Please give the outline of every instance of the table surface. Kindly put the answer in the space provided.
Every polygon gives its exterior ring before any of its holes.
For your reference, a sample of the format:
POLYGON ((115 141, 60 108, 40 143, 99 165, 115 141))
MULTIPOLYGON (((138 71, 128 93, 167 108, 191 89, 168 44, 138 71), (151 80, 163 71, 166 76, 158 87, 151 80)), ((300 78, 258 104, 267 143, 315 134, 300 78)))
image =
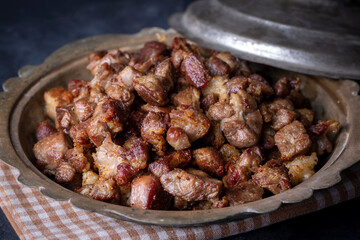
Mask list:
MULTIPOLYGON (((69 1, 71 0, 53 1, 40 0, 36 1, 17 0, 4 2, 0 10, 0 82, 3 83, 7 79, 17 75, 17 70, 24 65, 38 65, 51 53, 63 45, 79 39, 99 34, 118 33, 135 33, 143 28, 156 26, 168 29, 167 20, 172 13, 184 11, 186 7, 193 0, 163 1, 159 0, 151 1, 140 0, 130 1, 116 1, 108 0, 104 1, 88 0, 69 1)), ((360 199, 357 198, 320 211, 279 223, 247 233, 232 237, 238 239, 355 239, 360 239, 360 199)), ((1 210, 0 209, 0 239, 19 239, 1 210)))

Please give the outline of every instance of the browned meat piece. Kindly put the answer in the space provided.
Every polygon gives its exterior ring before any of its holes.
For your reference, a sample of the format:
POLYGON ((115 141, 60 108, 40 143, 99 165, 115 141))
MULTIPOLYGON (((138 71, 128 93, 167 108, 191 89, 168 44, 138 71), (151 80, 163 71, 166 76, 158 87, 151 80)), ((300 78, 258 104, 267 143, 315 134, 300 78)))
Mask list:
POLYGON ((260 144, 263 149, 268 150, 272 149, 275 145, 274 135, 276 134, 276 131, 271 127, 267 124, 264 124, 263 126, 261 138, 261 142, 260 144))
POLYGON ((289 177, 287 168, 284 165, 281 161, 274 160, 270 160, 264 165, 259 167, 257 171, 252 175, 252 179, 255 183, 261 187, 265 188, 272 192, 273 194, 277 194, 282 192, 291 188, 290 178, 289 177))
POLYGON ((55 128, 52 126, 48 120, 44 120, 46 121, 39 122, 37 125, 36 132, 36 137, 38 141, 57 132, 55 128))
POLYGON ((198 57, 191 53, 188 53, 182 62, 181 67, 181 73, 186 76, 186 78, 191 84, 197 88, 202 88, 208 85, 209 82, 211 78, 207 70, 204 65, 198 57))
POLYGON ((74 102, 74 112, 76 115, 78 120, 82 122, 87 120, 88 119, 93 115, 95 108, 96 105, 93 103, 88 101, 90 100, 86 98, 83 99, 81 99, 74 102))
POLYGON ((238 166, 236 165, 238 164, 229 162, 227 165, 227 173, 223 178, 222 180, 225 187, 227 188, 231 188, 237 185, 242 182, 246 181, 250 178, 251 174, 251 172, 249 168, 245 166, 238 166))
POLYGON ((278 97, 283 98, 289 95, 290 93, 291 88, 289 82, 289 80, 285 77, 283 77, 276 82, 274 86, 275 94, 278 97))
POLYGON ((231 70, 229 65, 217 57, 218 53, 217 52, 213 52, 215 53, 206 61, 206 66, 212 76, 219 76, 231 74, 230 73, 231 70))
POLYGON ((129 62, 130 58, 129 54, 123 52, 119 49, 115 49, 108 52, 104 55, 102 55, 106 52, 100 52, 100 55, 99 53, 91 54, 89 58, 90 62, 87 67, 87 69, 91 71, 92 75, 97 75, 101 69, 99 69, 105 65, 106 64, 107 65, 116 73, 120 72, 129 62))
POLYGON ((142 74, 142 73, 138 71, 131 66, 127 66, 116 76, 115 81, 116 82, 125 87, 128 91, 132 92, 134 90, 133 85, 133 81, 137 78, 143 75, 142 74))
POLYGON ((309 128, 311 125, 314 119, 314 112, 312 110, 305 108, 301 108, 303 109, 297 109, 296 111, 298 116, 298 120, 303 124, 305 128, 309 128))
POLYGON ((108 128, 113 134, 119 132, 123 131, 123 124, 126 120, 129 114, 129 110, 122 103, 122 102, 112 99, 108 97, 104 97, 98 104, 95 109, 94 115, 91 122, 92 122, 96 119, 97 119, 102 122, 106 123, 106 124, 108 128))
POLYGON ((131 186, 131 194, 129 200, 131 207, 143 209, 150 209, 165 210, 169 208, 171 203, 171 195, 164 190, 161 185, 159 179, 154 176, 150 175, 144 175, 136 178, 132 181, 131 186))
POLYGON ((148 169, 149 171, 157 177, 159 178, 163 175, 171 171, 173 168, 170 167, 169 159, 167 158, 161 158, 149 164, 148 169))
MULTIPOLYGON (((77 140, 81 146, 83 142, 84 143, 88 145, 87 138, 96 146, 99 147, 107 136, 110 136, 110 133, 106 124, 97 117, 93 117, 91 118, 85 122, 83 126, 79 127, 79 131, 74 131, 72 138, 76 138, 76 142, 77 140), (83 127, 86 129, 84 133, 83 127)), ((70 132, 70 136, 72 135, 70 132)))
POLYGON ((89 162, 86 156, 85 156, 83 148, 79 147, 75 147, 73 148, 68 150, 66 154, 65 153, 65 157, 69 164, 79 173, 83 172, 84 169, 88 170, 90 167, 89 162))
POLYGON ((272 120, 272 126, 275 130, 279 130, 283 127, 289 124, 293 121, 295 120, 297 115, 295 111, 290 110, 286 109, 280 109, 273 115, 272 120))
POLYGON ((164 156, 166 150, 166 146, 165 135, 167 129, 167 125, 164 118, 162 114, 153 112, 149 112, 143 121, 141 128, 141 134, 142 138, 153 146, 153 150, 155 151, 157 155, 162 156, 164 156))
POLYGON ((146 116, 146 113, 139 111, 133 111, 130 113, 125 125, 125 130, 130 130, 128 129, 134 130, 136 134, 140 134, 141 130, 142 123, 146 116))
POLYGON ((274 94, 274 90, 273 89, 267 81, 261 76, 257 74, 253 74, 248 78, 249 84, 247 90, 248 93, 255 97, 257 101, 259 101, 264 98, 267 98, 274 94))
MULTIPOLYGON (((73 127, 70 128, 69 134, 73 141, 73 143, 75 147, 79 147, 86 148, 86 149, 94 147, 94 145, 92 141, 90 139, 87 130, 87 126, 90 122, 89 120, 84 122, 83 122, 73 126, 73 127)), ((99 145, 101 144, 99 140, 95 142, 99 145)), ((95 133, 91 131, 90 134, 95 133)), ((92 137, 94 141, 94 136, 92 136, 92 137)))
POLYGON ((164 105, 169 101, 168 96, 169 86, 165 85, 164 78, 158 76, 152 75, 148 75, 137 78, 133 81, 133 85, 136 91, 143 100, 152 105, 160 106, 164 105))
POLYGON ((182 63, 184 59, 188 54, 187 52, 181 49, 174 49, 171 54, 171 61, 175 69, 179 69, 180 68, 182 63))
POLYGON ((190 106, 195 109, 200 109, 200 91, 194 87, 193 86, 189 86, 184 90, 172 95, 171 98, 171 102, 175 105, 177 106, 184 105, 190 106))
POLYGON ((179 37, 175 37, 173 40, 171 47, 173 50, 177 50, 180 49, 186 52, 192 52, 197 55, 200 55, 199 49, 196 45, 190 44, 186 38, 179 37))
POLYGON ((339 122, 331 120, 323 121, 325 120, 320 120, 316 125, 312 125, 308 130, 314 143, 316 143, 312 146, 312 150, 317 152, 318 156, 322 155, 325 153, 331 153, 333 148, 333 146, 327 135, 334 135, 338 132, 339 128, 339 122))
POLYGON ((99 51, 91 52, 88 58, 89 62, 90 62, 87 67, 87 69, 91 71, 92 75, 95 75, 95 71, 96 67, 101 59, 102 58, 108 53, 107 51, 103 50, 101 51, 99 51))
POLYGON ((70 182, 74 179, 76 171, 68 162, 64 161, 62 161, 56 169, 55 174, 55 181, 59 183, 65 183, 70 182))
POLYGON ((297 117, 297 113, 294 111, 295 109, 291 101, 287 99, 281 99, 279 98, 269 103, 262 103, 260 107, 260 110, 262 115, 265 122, 271 122, 272 120, 272 127, 276 130, 278 130, 283 127, 291 123, 297 117))
POLYGON ((198 139, 202 137, 209 131, 210 125, 210 120, 201 112, 190 107, 180 106, 175 110, 170 111, 171 127, 182 128, 186 133, 189 139, 190 143, 191 143, 198 139))
POLYGON ((66 139, 64 134, 61 132, 57 132, 40 140, 34 145, 33 150, 35 157, 37 160, 36 165, 47 174, 55 174, 56 169, 59 165, 64 157, 69 147, 69 145, 66 139))
POLYGON ((120 187, 121 186, 125 186, 131 182, 131 180, 139 171, 134 169, 128 162, 121 162, 116 168, 116 172, 114 178, 114 179, 120 187))
POLYGON ((201 100, 201 108, 206 111, 210 108, 210 106, 216 103, 217 101, 218 103, 218 98, 216 94, 212 93, 213 94, 210 94, 205 97, 201 100))
POLYGON ((224 162, 221 157, 220 153, 214 148, 210 147, 206 147, 204 148, 200 148, 193 151, 193 155, 196 165, 202 170, 214 176, 221 177, 224 175, 224 162))
POLYGON ((132 168, 136 170, 140 169, 144 169, 147 165, 147 163, 149 159, 149 147, 147 143, 142 139, 137 137, 131 137, 131 138, 127 140, 123 146, 127 151, 125 155, 132 168))
POLYGON ((73 98, 77 98, 80 96, 81 98, 87 96, 89 93, 89 89, 88 84, 89 82, 85 80, 70 80, 68 84, 68 91, 72 94, 73 98))
POLYGON ((255 147, 246 149, 241 155, 239 159, 236 161, 236 165, 238 166, 242 166, 246 167, 252 171, 253 172, 257 171, 257 170, 259 166, 264 160, 263 153, 261 149, 257 146, 255 147))
POLYGON ((284 127, 277 132, 274 137, 275 143, 281 153, 281 158, 284 160, 289 160, 293 157, 300 154, 305 154, 309 150, 312 143, 309 136, 306 131, 302 123, 298 121, 293 121, 292 123, 284 127))
POLYGON ((188 137, 185 131, 181 128, 174 127, 170 127, 167 133, 166 139, 170 146, 171 145, 175 150, 180 151, 178 150, 183 150, 190 147, 191 145, 189 141, 188 137))
POLYGON ((189 150, 185 150, 181 151, 177 151, 161 158, 149 164, 149 171, 150 171, 156 176, 160 178, 163 174, 167 173, 175 168, 184 168, 188 166, 191 160, 191 151, 189 150))
POLYGON ((229 66, 229 73, 227 74, 232 75, 234 73, 238 65, 238 61, 237 61, 236 57, 235 57, 228 52, 219 52, 221 53, 217 53, 216 56, 218 59, 225 63, 229 66))
POLYGON ((226 86, 227 90, 228 95, 229 94, 233 93, 237 93, 240 89, 245 91, 248 85, 248 78, 244 76, 236 76, 232 78, 231 79, 231 80, 227 82, 226 86))
POLYGON ((221 120, 221 129, 229 143, 233 145, 238 148, 251 147, 257 144, 260 136, 263 122, 262 117, 260 113, 257 109, 257 105, 255 99, 249 95, 245 90, 239 90, 237 94, 231 93, 229 102, 235 113, 235 114, 229 118, 225 118, 221 120))
POLYGON ((155 106, 148 103, 146 104, 145 104, 141 106, 141 110, 147 112, 166 113, 170 113, 171 109, 171 107, 166 106, 160 107, 162 106, 155 106))
POLYGON ((124 86, 121 84, 114 82, 109 82, 104 88, 106 94, 111 98, 117 100, 122 104, 124 109, 129 109, 132 104, 135 98, 134 94, 124 86))
POLYGON ((56 119, 56 107, 59 106, 64 106, 69 104, 72 102, 73 98, 71 93, 62 87, 58 87, 50 90, 44 93, 45 107, 46 114, 53 120, 55 121, 56 119))
POLYGON ((55 124, 57 129, 60 131, 64 131, 64 133, 69 134, 69 131, 71 127, 77 124, 78 124, 79 120, 78 120, 77 116, 74 111, 74 107, 72 103, 71 105, 64 106, 60 106, 56 107, 56 120, 55 124))
POLYGON ((202 93, 205 98, 209 95, 214 95, 219 102, 227 101, 228 97, 227 91, 226 89, 226 85, 228 81, 228 80, 226 77, 222 76, 216 76, 212 78, 207 86, 201 89, 202 93))
POLYGON ((110 136, 107 136, 104 140, 102 144, 97 148, 95 153, 93 154, 94 162, 95 165, 98 169, 100 178, 106 179, 110 179, 114 177, 116 174, 117 170, 117 166, 121 163, 128 163, 124 156, 126 150, 120 146, 113 143, 110 136))
POLYGON ((209 107, 207 114, 211 117, 211 119, 216 121, 220 121, 226 118, 229 118, 235 114, 235 112, 233 108, 228 104, 224 102, 217 102, 209 107))
POLYGON ((184 170, 177 168, 161 176, 160 180, 162 185, 165 190, 174 196, 179 197, 187 201, 200 201, 205 200, 218 199, 222 189, 222 182, 214 178, 200 177, 189 173, 184 170))
POLYGON ((248 181, 239 183, 239 184, 232 188, 228 189, 226 189, 226 195, 228 199, 229 203, 230 206, 234 206, 243 204, 245 203, 254 201, 262 199, 264 192, 263 188, 262 188, 256 184, 251 180, 248 181))
POLYGON ((141 72, 148 72, 155 65, 159 63, 168 57, 169 53, 169 52, 166 45, 162 43, 155 41, 151 42, 149 42, 145 44, 143 48, 139 52, 134 54, 133 57, 130 62, 129 65, 133 66, 135 69, 141 72))
POLYGON ((144 44, 144 47, 140 49, 139 53, 135 55, 136 62, 144 63, 152 58, 162 55, 167 55, 168 51, 168 50, 167 46, 163 43, 156 41, 152 41, 144 44))
POLYGON ((222 157, 222 158, 225 162, 236 161, 236 159, 240 156, 240 152, 233 146, 229 144, 224 144, 219 150, 222 157))
POLYGON ((118 193, 116 189, 115 182, 113 179, 105 179, 99 178, 95 183, 82 186, 77 192, 81 194, 92 198, 98 200, 105 201, 109 201, 114 199, 118 193))
POLYGON ((314 175, 315 171, 314 170, 315 165, 318 163, 318 159, 315 152, 314 152, 309 156, 305 156, 303 155, 296 157, 292 160, 285 163, 284 163, 287 168, 289 171, 289 175, 291 182, 292 185, 294 186, 304 181, 314 175))
POLYGON ((174 78, 175 73, 174 72, 174 68, 171 62, 170 58, 168 58, 158 64, 155 69, 155 75, 164 79, 163 82, 163 84, 167 86, 169 92, 172 88, 173 90, 174 82, 174 78))
POLYGON ((289 95, 286 98, 293 102, 294 106, 297 108, 310 108, 310 103, 309 99, 308 99, 300 92, 295 90, 291 90, 289 95))
POLYGON ((225 142, 225 138, 221 130, 220 123, 221 122, 211 121, 211 126, 207 136, 210 141, 209 144, 210 144, 217 149, 221 147, 225 142))

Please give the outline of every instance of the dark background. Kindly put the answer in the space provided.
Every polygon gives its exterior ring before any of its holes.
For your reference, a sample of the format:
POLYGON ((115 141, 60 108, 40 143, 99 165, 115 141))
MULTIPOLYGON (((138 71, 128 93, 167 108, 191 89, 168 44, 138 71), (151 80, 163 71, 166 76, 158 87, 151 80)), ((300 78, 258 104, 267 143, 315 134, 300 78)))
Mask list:
MULTIPOLYGON (((141 0, 131 1, 109 1, 83 0, 41 1, 19 0, 2 2, 0 9, 0 82, 3 83, 7 79, 17 75, 17 70, 24 65, 38 65, 51 53, 63 45, 79 39, 99 34, 116 33, 135 33, 143 28, 156 26, 168 29, 167 20, 172 13, 183 11, 192 0, 162 1, 158 0, 152 1, 141 0)), ((358 198, 320 211, 237 236, 232 238, 242 239, 360 239, 360 199, 358 198)), ((0 209, 0 239, 19 239, 4 215, 0 209)))

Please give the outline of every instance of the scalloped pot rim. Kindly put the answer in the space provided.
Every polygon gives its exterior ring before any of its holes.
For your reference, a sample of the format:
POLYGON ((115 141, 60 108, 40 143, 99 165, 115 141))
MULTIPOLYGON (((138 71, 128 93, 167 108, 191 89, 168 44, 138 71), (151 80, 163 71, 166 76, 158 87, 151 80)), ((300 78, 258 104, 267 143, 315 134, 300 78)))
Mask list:
MULTIPOLYGON (((141 223, 168 226, 191 226, 246 218, 254 214, 269 212, 278 209, 282 203, 294 203, 302 201, 312 196, 314 190, 330 187, 340 181, 340 172, 358 161, 357 157, 360 153, 360 144, 356 141, 360 136, 360 128, 356 128, 357 117, 360 113, 360 99, 358 95, 359 86, 355 82, 348 80, 334 80, 303 75, 299 75, 315 89, 320 89, 317 96, 331 97, 334 101, 334 107, 341 120, 341 130, 337 138, 334 151, 322 168, 312 177, 288 191, 257 201, 241 205, 219 209, 188 211, 167 211, 135 209, 94 200, 71 191, 54 182, 41 173, 33 164, 25 149, 24 140, 19 129, 24 127, 22 117, 24 113, 34 100, 36 93, 43 92, 53 79, 67 69, 75 68, 85 61, 87 53, 94 50, 119 48, 126 50, 133 50, 138 49, 146 42, 160 38, 165 39, 169 43, 173 37, 179 34, 173 29, 165 30, 158 28, 151 28, 143 30, 136 34, 117 34, 103 35, 87 38, 68 44, 51 54, 40 66, 25 66, 19 70, 19 77, 10 78, 3 84, 4 92, 0 92, 0 104, 2 108, 2 113, 0 117, 0 160, 18 169, 20 173, 18 180, 25 185, 39 189, 42 194, 59 201, 68 201, 75 207, 89 211, 96 212, 119 219, 141 223)), ((268 67, 274 72, 279 71, 285 74, 294 74, 290 72, 268 67)))

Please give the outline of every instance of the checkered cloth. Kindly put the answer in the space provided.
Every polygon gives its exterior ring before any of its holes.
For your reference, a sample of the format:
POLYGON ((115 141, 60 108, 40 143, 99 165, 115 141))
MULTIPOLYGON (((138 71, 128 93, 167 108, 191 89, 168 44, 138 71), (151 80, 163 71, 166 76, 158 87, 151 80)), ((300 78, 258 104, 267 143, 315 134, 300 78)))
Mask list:
POLYGON ((22 239, 137 239, 217 239, 249 231, 291 218, 321 209, 340 202, 360 196, 360 162, 342 173, 342 180, 339 184, 327 189, 316 191, 311 198, 296 204, 284 204, 277 210, 270 213, 258 215, 241 220, 199 227, 185 227, 181 228, 144 225, 115 219, 98 214, 74 208, 67 202, 56 201, 41 195, 38 189, 32 189, 17 182, 18 170, 0 162, 0 205, 18 235, 22 239))

